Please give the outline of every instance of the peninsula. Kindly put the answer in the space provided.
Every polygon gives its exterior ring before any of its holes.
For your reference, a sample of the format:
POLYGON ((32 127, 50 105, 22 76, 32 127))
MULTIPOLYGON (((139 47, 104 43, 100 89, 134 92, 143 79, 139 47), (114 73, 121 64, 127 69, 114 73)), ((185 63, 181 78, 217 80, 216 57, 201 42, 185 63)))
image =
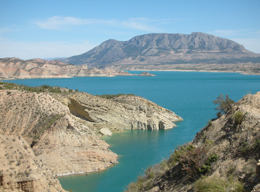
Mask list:
POLYGON ((117 163, 117 155, 109 149, 109 145, 100 139, 102 130, 105 128, 112 133, 133 129, 153 130, 164 129, 169 129, 175 126, 174 122, 183 120, 177 114, 139 96, 131 95, 117 95, 109 99, 99 96, 91 95, 87 93, 74 91, 70 89, 49 86, 33 87, 0 82, 0 143, 0 159, 1 163, 0 168, 0 190, 11 191, 29 191, 33 192, 40 191, 64 191, 61 187, 56 177, 65 175, 76 174, 84 174, 101 170, 117 163))

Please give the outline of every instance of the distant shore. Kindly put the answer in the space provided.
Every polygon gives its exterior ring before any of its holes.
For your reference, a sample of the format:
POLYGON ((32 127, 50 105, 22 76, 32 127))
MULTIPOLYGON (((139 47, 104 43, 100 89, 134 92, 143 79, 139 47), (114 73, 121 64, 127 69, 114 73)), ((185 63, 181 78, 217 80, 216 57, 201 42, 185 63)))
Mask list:
MULTIPOLYGON (((165 71, 188 72, 201 72, 220 73, 238 73, 244 75, 260 75, 260 65, 259 63, 259 68, 254 69, 249 67, 247 70, 233 70, 235 69, 226 70, 208 69, 210 68, 204 69, 155 69, 147 68, 141 69, 135 68, 134 69, 132 65, 130 70, 126 67, 123 67, 126 69, 121 69, 120 67, 120 70, 135 71, 143 71, 147 72, 156 71, 165 71)), ((90 74, 92 75, 80 76, 66 76, 68 75, 60 76, 44 76, 34 77, 36 76, 29 78, 31 77, 20 77, 16 78, 12 77, 8 78, 0 78, 0 81, 11 80, 33 79, 46 79, 65 78, 84 77, 116 77, 113 75, 114 76, 109 76, 97 74, 90 74)), ((129 73, 129 75, 126 74, 122 75, 118 75, 121 76, 156 76, 148 73, 148 75, 132 74, 129 73)), ((208 67, 212 65, 207 65, 207 67, 208 67)), ((199 67, 195 65, 194 67, 199 67)), ((235 68, 235 66, 233 66, 231 67, 235 68)))
POLYGON ((246 75, 260 75, 260 63, 238 63, 236 64, 154 64, 146 65, 130 64, 118 65, 114 66, 114 69, 118 70, 139 71, 170 71, 191 72, 206 72, 227 73, 238 73, 246 75))
POLYGON ((203 70, 176 70, 178 69, 174 70, 150 70, 146 69, 148 70, 142 70, 144 69, 140 70, 136 69, 137 70, 128 70, 131 71, 167 71, 172 72, 170 71, 174 72, 172 71, 181 72, 204 72, 219 73, 238 73, 244 75, 260 75, 260 71, 259 73, 247 73, 243 71, 213 71, 207 70, 209 71, 203 70))

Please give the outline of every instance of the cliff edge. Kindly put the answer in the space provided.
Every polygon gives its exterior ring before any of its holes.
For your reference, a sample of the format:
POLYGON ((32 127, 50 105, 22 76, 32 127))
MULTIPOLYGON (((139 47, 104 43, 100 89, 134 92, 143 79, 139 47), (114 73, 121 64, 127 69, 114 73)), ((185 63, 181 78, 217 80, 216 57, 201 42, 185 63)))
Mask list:
POLYGON ((177 147, 169 159, 165 160, 160 163, 149 168, 145 171, 145 175, 141 176, 136 182, 130 184, 127 191, 148 191, 152 192, 163 191, 174 191, 178 192, 185 191, 217 191, 232 191, 236 192, 243 191, 260 191, 260 164, 258 161, 260 158, 260 92, 253 95, 249 94, 233 105, 225 114, 218 118, 212 120, 198 133, 193 141, 182 146, 177 147))

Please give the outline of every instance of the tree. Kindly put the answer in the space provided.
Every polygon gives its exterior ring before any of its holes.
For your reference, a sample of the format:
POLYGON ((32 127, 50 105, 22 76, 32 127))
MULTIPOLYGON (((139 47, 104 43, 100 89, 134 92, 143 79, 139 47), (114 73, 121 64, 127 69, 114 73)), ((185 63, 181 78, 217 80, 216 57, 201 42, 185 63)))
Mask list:
POLYGON ((215 101, 214 99, 213 102, 215 105, 219 105, 215 108, 215 110, 219 110, 222 114, 225 114, 232 105, 233 103, 234 105, 234 101, 232 99, 231 100, 227 94, 225 99, 224 96, 225 95, 220 94, 215 101))

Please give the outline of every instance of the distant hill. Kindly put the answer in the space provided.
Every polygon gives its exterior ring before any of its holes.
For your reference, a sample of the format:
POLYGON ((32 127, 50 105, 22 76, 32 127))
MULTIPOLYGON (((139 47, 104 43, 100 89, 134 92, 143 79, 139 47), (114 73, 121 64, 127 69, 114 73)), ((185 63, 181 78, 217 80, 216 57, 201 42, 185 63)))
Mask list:
POLYGON ((199 32, 194 32, 189 35, 185 34, 173 34, 159 33, 147 34, 134 37, 128 41, 119 41, 111 39, 104 42, 100 45, 87 52, 80 55, 70 57, 62 60, 64 62, 79 65, 86 64, 90 67, 102 67, 114 65, 120 65, 139 64, 143 65, 152 64, 195 64, 202 63, 206 64, 217 63, 243 63, 247 62, 256 63, 260 62, 260 54, 256 54, 245 49, 244 46, 237 43, 231 40, 199 32))
POLYGON ((119 76, 131 76, 135 75, 127 72, 110 69, 102 70, 104 69, 96 69, 94 68, 88 69, 86 65, 80 65, 80 66, 68 64, 57 60, 51 60, 51 61, 40 59, 22 60, 18 58, 0 58, 0 79, 20 79, 29 78, 27 79, 34 78, 61 78, 89 76, 96 76, 100 77, 106 76, 110 77, 119 76))

